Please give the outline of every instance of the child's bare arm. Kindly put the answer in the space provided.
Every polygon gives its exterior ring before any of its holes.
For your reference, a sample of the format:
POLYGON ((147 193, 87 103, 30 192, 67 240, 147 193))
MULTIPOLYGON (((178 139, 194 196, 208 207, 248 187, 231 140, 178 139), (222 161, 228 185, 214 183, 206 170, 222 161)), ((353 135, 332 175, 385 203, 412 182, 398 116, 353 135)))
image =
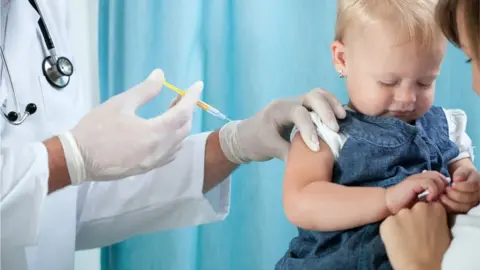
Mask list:
POLYGON ((287 162, 284 180, 283 195, 285 213, 290 222, 305 229, 328 231, 348 229, 382 220, 390 214, 386 205, 385 188, 367 187, 347 187, 332 183, 332 173, 334 161, 332 153, 328 145, 320 139, 320 152, 313 152, 307 148, 298 133, 293 140, 287 162))

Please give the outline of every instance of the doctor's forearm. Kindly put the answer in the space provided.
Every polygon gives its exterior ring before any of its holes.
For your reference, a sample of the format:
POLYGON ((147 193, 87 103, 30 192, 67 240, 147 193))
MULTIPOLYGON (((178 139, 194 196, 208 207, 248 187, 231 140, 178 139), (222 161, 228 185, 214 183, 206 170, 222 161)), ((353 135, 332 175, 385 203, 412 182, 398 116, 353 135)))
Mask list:
POLYGON ((45 141, 44 144, 46 147, 48 154, 49 171, 48 192, 49 194, 70 185, 70 178, 66 162, 65 157, 64 151, 61 143, 58 137, 54 137, 45 141))
POLYGON ((218 130, 210 134, 207 139, 205 150, 204 181, 203 192, 206 193, 227 178, 239 165, 233 163, 229 161, 223 152, 220 146, 219 135, 218 130))

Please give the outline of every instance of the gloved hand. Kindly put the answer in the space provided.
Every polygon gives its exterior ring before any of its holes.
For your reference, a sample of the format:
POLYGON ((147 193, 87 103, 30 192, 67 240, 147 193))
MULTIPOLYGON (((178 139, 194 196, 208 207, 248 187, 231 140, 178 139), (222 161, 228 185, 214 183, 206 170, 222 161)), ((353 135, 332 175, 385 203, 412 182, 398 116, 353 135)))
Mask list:
POLYGON ((237 164, 248 163, 252 161, 264 161, 273 158, 278 158, 285 161, 289 151, 290 143, 283 138, 286 130, 294 125, 299 129, 301 136, 308 147, 313 151, 319 151, 318 135, 308 110, 312 110, 318 114, 323 123, 324 123, 334 131, 338 131, 339 127, 335 117, 342 119, 347 115, 344 108, 333 95, 322 89, 314 89, 308 93, 293 99, 282 99, 274 101, 263 110, 247 120, 231 122, 222 127, 219 133, 221 147, 227 158, 232 162, 237 164))
POLYGON ((190 87, 185 97, 165 113, 152 119, 139 118, 135 113, 138 108, 156 96, 162 87, 164 76, 162 70, 155 70, 145 81, 129 90, 110 99, 93 110, 82 119, 79 124, 70 131, 59 136, 63 146, 71 179, 73 184, 78 184, 86 180, 98 181, 103 180, 113 180, 146 172, 166 164, 175 159, 175 154, 180 148, 183 140, 191 132, 191 123, 193 112, 203 87, 203 83, 199 82, 190 87))

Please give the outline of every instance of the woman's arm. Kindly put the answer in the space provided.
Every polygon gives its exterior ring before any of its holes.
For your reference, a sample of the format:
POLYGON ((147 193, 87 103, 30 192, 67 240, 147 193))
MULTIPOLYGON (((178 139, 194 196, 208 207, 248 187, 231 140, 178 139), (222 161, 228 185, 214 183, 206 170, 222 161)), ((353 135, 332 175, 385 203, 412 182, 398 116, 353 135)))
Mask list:
POLYGON ((334 162, 332 153, 328 145, 320 137, 320 152, 314 152, 310 151, 297 133, 293 140, 287 161, 284 180, 283 195, 285 213, 290 222, 302 228, 306 229, 327 231, 348 229, 382 220, 390 214, 386 205, 385 196, 385 189, 373 187, 346 187, 331 182, 334 162))

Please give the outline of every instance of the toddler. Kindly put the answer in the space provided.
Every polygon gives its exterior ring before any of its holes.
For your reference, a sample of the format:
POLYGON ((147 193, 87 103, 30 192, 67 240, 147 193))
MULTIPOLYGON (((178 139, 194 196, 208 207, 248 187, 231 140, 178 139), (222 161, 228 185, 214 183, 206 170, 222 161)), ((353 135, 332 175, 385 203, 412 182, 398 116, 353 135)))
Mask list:
POLYGON ((287 161, 284 182, 284 208, 287 218, 299 228, 299 235, 291 241, 288 251, 276 266, 276 270, 319 269, 391 269, 379 232, 379 224, 383 219, 416 202, 418 195, 427 190, 427 201, 439 200, 452 213, 464 213, 478 204, 480 195, 478 174, 472 162, 473 156, 471 142, 466 133, 466 114, 460 110, 449 110, 433 106, 435 84, 446 49, 446 41, 435 23, 434 12, 436 0, 338 0, 337 7, 336 38, 331 47, 334 65, 341 77, 345 78, 350 101, 347 107, 347 117, 340 122, 340 132, 336 133, 328 129, 312 113, 320 140, 320 152, 310 152, 294 129, 292 136, 292 145, 287 161), (448 185, 447 177, 452 179, 453 185, 448 185))

